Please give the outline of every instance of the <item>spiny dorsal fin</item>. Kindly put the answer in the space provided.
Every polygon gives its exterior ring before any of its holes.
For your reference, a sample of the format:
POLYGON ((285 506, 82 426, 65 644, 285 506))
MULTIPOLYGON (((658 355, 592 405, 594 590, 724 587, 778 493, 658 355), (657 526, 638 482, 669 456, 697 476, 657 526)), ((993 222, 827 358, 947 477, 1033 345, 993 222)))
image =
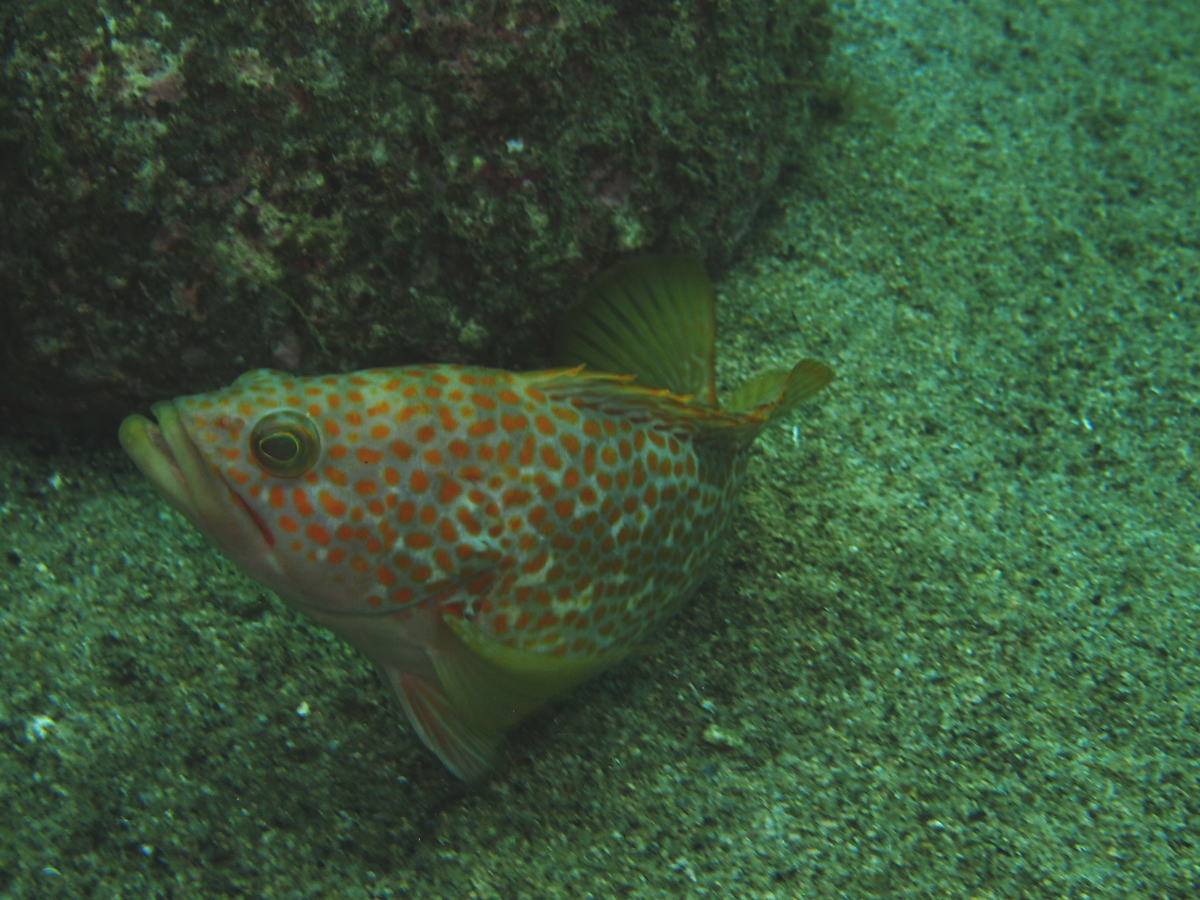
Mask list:
POLYGON ((648 423, 664 430, 682 433, 699 434, 715 430, 742 427, 747 421, 747 415, 695 402, 690 397, 677 395, 668 390, 644 387, 634 381, 632 375, 616 375, 605 372, 593 372, 578 366, 570 369, 546 370, 528 375, 530 385, 555 401, 570 403, 581 408, 588 408, 638 424, 648 423))
POLYGON ((676 395, 697 397, 701 402, 716 406, 713 376, 715 322, 713 290, 699 259, 684 256, 650 256, 623 262, 604 273, 585 293, 560 330, 556 356, 564 366, 583 364, 598 371, 632 375, 644 387, 665 389, 676 395))

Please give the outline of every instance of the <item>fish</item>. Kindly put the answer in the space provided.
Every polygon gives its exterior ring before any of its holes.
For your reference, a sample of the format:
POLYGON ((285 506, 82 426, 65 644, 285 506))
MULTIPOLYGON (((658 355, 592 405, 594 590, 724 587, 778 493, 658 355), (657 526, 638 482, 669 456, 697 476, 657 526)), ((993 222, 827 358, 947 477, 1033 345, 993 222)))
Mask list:
POLYGON ((552 368, 522 372, 454 364, 423 364, 311 377, 264 369, 248 372, 223 389, 155 403, 151 418, 132 414, 119 425, 119 442, 160 495, 245 573, 368 656, 395 694, 417 736, 457 778, 475 782, 494 770, 505 733, 540 707, 646 647, 649 636, 696 592, 721 547, 755 437, 833 380, 831 368, 811 358, 754 376, 719 404, 714 383, 715 299, 702 263, 687 256, 650 256, 619 263, 587 289, 559 329, 552 368))

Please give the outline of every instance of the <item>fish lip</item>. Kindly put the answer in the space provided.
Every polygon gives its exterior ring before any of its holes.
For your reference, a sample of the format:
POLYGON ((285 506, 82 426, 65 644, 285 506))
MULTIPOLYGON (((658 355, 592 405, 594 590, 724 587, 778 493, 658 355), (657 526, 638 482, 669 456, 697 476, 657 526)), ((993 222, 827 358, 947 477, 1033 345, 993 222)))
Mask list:
POLYGON ((249 519, 254 532, 263 539, 261 524, 255 520, 249 507, 223 476, 209 464, 192 438, 184 422, 184 414, 174 401, 163 401, 152 405, 151 410, 156 422, 139 415, 129 416, 120 427, 119 438, 126 451, 164 498, 202 531, 221 544, 235 535, 230 532, 244 533, 245 528, 230 528, 230 502, 241 508, 235 519, 249 519))
POLYGON ((153 421, 141 415, 131 415, 121 423, 118 438, 123 448, 147 478, 172 506, 191 519, 192 515, 189 486, 179 459, 178 448, 183 440, 191 444, 179 420, 178 411, 167 401, 152 406, 152 413, 157 421, 153 421))

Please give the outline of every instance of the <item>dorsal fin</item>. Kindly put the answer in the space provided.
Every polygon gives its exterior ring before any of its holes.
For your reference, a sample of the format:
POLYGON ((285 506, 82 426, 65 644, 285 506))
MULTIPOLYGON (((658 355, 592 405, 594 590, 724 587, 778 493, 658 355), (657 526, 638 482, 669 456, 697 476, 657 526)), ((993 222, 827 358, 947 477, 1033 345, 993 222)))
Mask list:
POLYGON ((560 328, 556 351, 557 360, 564 366, 584 365, 602 372, 631 375, 644 387, 669 390, 674 395, 697 398, 702 404, 717 405, 713 377, 715 321, 713 290, 700 261, 688 256, 648 256, 621 263, 604 273, 586 292, 560 328))

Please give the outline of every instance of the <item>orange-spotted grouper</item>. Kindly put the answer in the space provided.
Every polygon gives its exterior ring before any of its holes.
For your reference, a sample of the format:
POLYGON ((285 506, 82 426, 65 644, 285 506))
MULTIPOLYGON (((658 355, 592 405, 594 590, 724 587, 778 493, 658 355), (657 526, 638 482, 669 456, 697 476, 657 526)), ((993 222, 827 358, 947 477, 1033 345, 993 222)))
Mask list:
POLYGON ((719 406, 714 392, 714 294, 699 262, 681 257, 634 259, 602 276, 561 330, 558 352, 564 367, 523 373, 436 363, 306 378, 268 370, 248 372, 225 389, 155 404, 156 423, 135 414, 120 427, 120 443, 163 496, 250 576, 366 654, 381 669, 422 741, 460 778, 475 779, 489 771, 504 731, 549 700, 627 656, 694 592, 716 554, 745 471, 750 445, 762 429, 830 382, 832 370, 813 360, 755 376, 719 406))

